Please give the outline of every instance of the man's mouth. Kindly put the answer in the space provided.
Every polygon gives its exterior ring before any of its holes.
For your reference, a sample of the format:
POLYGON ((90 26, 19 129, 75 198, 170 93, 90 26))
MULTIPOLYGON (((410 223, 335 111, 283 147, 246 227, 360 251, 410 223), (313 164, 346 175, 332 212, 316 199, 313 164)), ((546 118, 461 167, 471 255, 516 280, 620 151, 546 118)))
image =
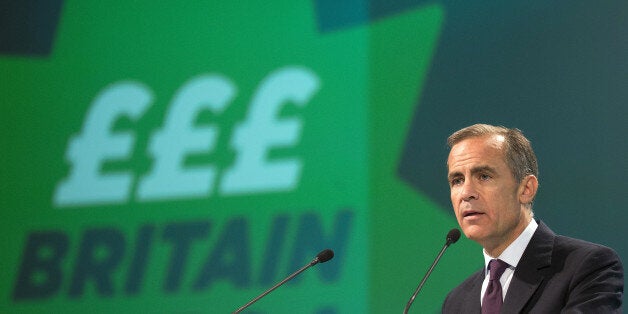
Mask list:
POLYGON ((475 211, 465 211, 467 212, 463 212, 463 218, 469 218, 476 217, 483 214, 483 213, 475 211))

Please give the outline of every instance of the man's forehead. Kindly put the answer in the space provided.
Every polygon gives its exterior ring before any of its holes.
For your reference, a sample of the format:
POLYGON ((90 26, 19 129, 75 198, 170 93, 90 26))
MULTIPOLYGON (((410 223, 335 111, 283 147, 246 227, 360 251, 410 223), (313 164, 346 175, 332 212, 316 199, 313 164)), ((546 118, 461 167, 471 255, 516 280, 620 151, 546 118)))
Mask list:
POLYGON ((506 139, 503 135, 497 134, 492 134, 490 135, 471 137, 454 144, 450 151, 447 162, 447 166, 451 168, 452 159, 463 158, 463 159, 470 158, 469 154, 478 155, 483 158, 499 157, 500 160, 504 157, 503 152, 504 143, 506 139))

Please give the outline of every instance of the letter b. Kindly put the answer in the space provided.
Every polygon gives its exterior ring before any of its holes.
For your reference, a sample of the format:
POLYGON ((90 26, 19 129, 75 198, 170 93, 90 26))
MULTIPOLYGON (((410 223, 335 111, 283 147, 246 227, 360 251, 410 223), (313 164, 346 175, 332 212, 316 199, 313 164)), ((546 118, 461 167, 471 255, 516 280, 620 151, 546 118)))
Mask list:
POLYGON ((25 248, 22 261, 13 294, 13 300, 35 299, 39 299, 48 297, 55 293, 61 286, 62 282, 62 275, 61 262, 68 249, 68 238, 63 232, 48 231, 50 232, 35 232, 30 234, 25 248))

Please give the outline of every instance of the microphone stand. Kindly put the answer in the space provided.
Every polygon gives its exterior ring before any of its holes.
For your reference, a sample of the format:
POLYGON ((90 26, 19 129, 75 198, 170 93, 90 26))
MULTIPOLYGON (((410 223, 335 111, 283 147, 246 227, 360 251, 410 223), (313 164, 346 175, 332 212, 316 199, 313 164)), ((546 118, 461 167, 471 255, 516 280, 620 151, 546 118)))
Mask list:
POLYGON ((407 314, 413 302, 417 295, 435 267, 447 248, 452 244, 458 241, 461 232, 457 229, 453 229, 448 232, 446 239, 446 242, 441 250, 435 259, 428 271, 425 275, 409 301, 408 301, 403 313, 407 314))
POLYGON ((268 294, 273 291, 286 282, 290 280, 304 271, 310 267, 313 266, 319 262, 319 258, 317 257, 316 257, 308 264, 303 267, 284 279, 283 280, 267 290, 263 293, 257 297, 253 299, 246 304, 242 306, 232 313, 233 314, 237 314, 239 313, 268 294))
POLYGON ((407 314, 413 302, 416 297, 433 270, 443 254, 448 247, 449 246, 448 244, 444 246, 443 247, 439 253, 426 274, 423 278, 419 285, 416 289, 414 293, 408 302, 405 308, 403 314, 407 314))

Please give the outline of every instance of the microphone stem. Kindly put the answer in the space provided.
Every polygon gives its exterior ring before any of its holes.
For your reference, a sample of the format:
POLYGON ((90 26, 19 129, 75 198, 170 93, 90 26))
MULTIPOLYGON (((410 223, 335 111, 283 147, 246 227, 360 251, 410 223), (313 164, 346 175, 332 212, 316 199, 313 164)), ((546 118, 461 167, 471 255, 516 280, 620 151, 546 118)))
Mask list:
POLYGON ((450 244, 448 241, 443 247, 432 264, 428 271, 425 275, 412 296, 408 302, 405 308, 403 314, 407 314, 411 306, 419 292, 422 288, 427 279, 439 261, 441 257, 450 244))
POLYGON ((242 306, 232 313, 233 314, 237 314, 239 313, 268 294, 273 291, 286 282, 290 280, 304 271, 310 267, 313 266, 319 262, 318 257, 317 257, 309 263, 301 268, 272 287, 267 290, 263 293, 257 297, 253 299, 246 304, 242 306))

